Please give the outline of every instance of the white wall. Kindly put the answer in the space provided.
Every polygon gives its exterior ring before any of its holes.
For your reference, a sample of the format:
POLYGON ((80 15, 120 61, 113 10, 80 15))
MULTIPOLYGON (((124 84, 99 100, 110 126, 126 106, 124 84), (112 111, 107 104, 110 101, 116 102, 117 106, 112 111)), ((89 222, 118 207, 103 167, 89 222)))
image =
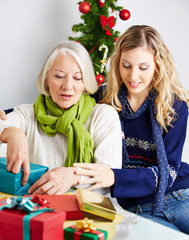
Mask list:
MULTIPOLYGON (((63 40, 67 39, 68 35, 72 35, 72 25, 81 22, 80 15, 77 4, 78 0, 1 0, 0 3, 0 109, 6 109, 22 103, 30 103, 34 102, 38 94, 35 85, 36 80, 43 63, 49 52, 55 45, 63 40)), ((189 0, 118 0, 118 5, 122 6, 131 12, 131 18, 127 21, 121 21, 119 17, 115 28, 122 33, 130 26, 134 24, 146 24, 151 25, 157 29, 160 33, 174 56, 181 82, 185 87, 189 88, 188 74, 189 40, 189 29, 188 25, 189 21, 189 0)), ((189 147, 185 146, 184 157, 189 159, 189 147)))

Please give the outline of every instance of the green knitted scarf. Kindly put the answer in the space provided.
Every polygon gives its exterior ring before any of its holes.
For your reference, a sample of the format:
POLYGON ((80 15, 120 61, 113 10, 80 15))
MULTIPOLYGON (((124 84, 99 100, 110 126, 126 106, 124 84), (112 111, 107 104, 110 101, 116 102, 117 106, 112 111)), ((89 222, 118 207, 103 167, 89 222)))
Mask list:
POLYGON ((69 109, 67 110, 62 109, 56 104, 52 101, 51 97, 43 96, 45 95, 40 94, 37 99, 34 106, 35 108, 35 113, 40 125, 42 130, 48 135, 53 137, 58 132, 63 134, 67 136, 68 140, 67 151, 67 157, 64 166, 68 167, 73 166, 74 161, 80 163, 85 162, 89 163, 93 162, 93 140, 89 133, 83 125, 91 114, 92 110, 96 103, 94 99, 87 95, 82 94, 78 102, 69 109), (46 112, 49 111, 50 115, 46 112))

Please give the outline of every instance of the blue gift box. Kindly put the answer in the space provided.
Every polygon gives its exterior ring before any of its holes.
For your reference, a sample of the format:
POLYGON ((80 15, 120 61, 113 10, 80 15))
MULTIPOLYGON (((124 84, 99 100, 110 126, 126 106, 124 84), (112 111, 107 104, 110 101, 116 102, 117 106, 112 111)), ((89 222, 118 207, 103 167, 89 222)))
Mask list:
POLYGON ((17 174, 7 171, 7 163, 6 158, 0 158, 0 192, 2 192, 14 195, 23 195, 28 194, 28 191, 31 186, 48 170, 48 167, 36 164, 30 163, 30 173, 28 181, 24 187, 21 183, 23 174, 23 169, 21 168, 20 172, 17 174))

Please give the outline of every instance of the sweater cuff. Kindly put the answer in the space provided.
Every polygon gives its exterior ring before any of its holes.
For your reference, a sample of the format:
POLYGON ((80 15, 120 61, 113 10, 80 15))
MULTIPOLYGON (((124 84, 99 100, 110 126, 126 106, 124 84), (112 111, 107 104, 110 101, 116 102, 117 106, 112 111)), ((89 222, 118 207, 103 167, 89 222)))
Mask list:
POLYGON ((114 186, 117 180, 117 174, 118 170, 117 172, 118 169, 115 169, 111 168, 114 173, 115 181, 115 182, 110 188, 110 193, 111 197, 115 197, 113 191, 114 193, 114 186))

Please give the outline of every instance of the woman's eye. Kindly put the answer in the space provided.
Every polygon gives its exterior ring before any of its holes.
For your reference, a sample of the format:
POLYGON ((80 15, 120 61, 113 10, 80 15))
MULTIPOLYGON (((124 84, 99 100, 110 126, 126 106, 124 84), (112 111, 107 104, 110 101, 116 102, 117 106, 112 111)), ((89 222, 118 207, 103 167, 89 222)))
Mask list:
POLYGON ((123 64, 123 67, 126 68, 130 68, 130 65, 123 64))
POLYGON ((56 78, 61 79, 65 77, 62 75, 55 75, 56 78))
POLYGON ((149 66, 147 65, 143 65, 145 66, 140 66, 140 69, 143 70, 147 70, 149 66))
POLYGON ((78 81, 82 80, 82 77, 74 77, 75 80, 78 81))

